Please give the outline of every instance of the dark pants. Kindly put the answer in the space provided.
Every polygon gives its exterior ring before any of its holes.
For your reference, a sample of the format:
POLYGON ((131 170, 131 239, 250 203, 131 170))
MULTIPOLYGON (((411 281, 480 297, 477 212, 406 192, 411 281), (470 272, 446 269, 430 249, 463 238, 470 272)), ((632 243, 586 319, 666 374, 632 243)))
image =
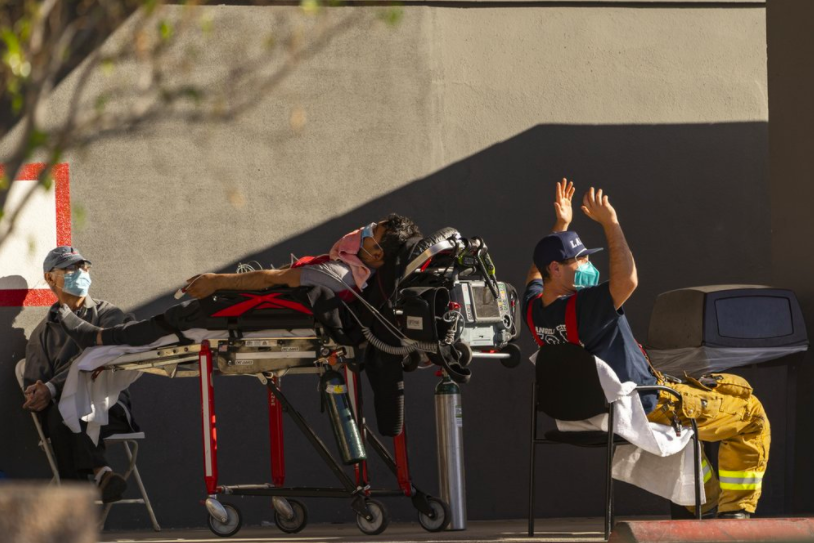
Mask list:
POLYGON ((137 424, 129 422, 124 408, 118 403, 109 410, 109 424, 101 428, 99 441, 96 446, 84 431, 85 427, 83 422, 83 433, 73 433, 65 424, 56 404, 51 403, 40 415, 45 433, 50 439, 55 456, 60 478, 67 480, 76 479, 87 480, 88 475, 92 474, 94 469, 106 466, 104 438, 119 433, 128 433, 138 430, 137 424))
POLYGON ((162 314, 144 320, 129 322, 104 329, 102 333, 102 345, 130 345, 137 346, 148 345, 164 336, 202 326, 203 317, 198 300, 192 300, 171 307, 162 314))

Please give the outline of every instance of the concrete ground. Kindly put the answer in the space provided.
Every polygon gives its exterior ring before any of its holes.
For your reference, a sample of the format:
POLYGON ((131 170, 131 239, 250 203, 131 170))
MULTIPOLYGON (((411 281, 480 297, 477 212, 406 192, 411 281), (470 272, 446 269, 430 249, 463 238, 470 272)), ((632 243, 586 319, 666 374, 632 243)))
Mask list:
POLYGON ((374 543, 393 542, 403 543, 468 542, 509 542, 532 541, 536 543, 563 542, 602 542, 602 518, 572 518, 568 519, 539 519, 535 525, 535 538, 531 539, 527 537, 527 521, 518 519, 502 521, 469 521, 466 531, 447 531, 439 533, 425 532, 418 523, 392 523, 383 534, 376 536, 366 536, 359 531, 354 523, 309 525, 299 534, 292 535, 284 534, 274 526, 244 527, 232 538, 220 538, 207 529, 177 529, 158 532, 151 531, 119 532, 108 531, 101 534, 99 541, 106 543, 148 542, 153 543, 181 543, 186 541, 203 542, 224 542, 229 541, 242 543, 279 542, 326 542, 333 543, 356 542, 374 543))

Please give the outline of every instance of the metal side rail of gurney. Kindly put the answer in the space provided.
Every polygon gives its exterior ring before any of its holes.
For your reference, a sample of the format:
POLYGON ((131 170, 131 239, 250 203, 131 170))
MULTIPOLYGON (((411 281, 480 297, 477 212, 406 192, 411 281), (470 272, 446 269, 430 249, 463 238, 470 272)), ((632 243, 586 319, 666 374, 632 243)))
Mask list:
MULTIPOLYGON (((209 340, 209 347, 217 356, 217 371, 224 375, 255 375, 268 372, 309 373, 308 368, 313 368, 320 363, 329 363, 325 358, 342 348, 332 343, 325 342, 311 330, 292 330, 293 335, 282 337, 254 337, 237 340, 226 338, 209 340)), ((127 370, 144 372, 172 378, 200 376, 199 357, 204 343, 194 343, 187 345, 171 345, 142 352, 120 355, 103 366, 103 370, 118 371, 127 370)))

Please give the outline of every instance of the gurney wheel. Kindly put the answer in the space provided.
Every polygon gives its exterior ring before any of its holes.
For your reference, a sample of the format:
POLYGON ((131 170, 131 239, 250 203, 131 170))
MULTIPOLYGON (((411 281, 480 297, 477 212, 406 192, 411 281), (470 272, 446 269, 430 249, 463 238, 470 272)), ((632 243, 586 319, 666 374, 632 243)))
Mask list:
POLYGON ((449 507, 444 501, 434 497, 428 497, 427 500, 433 511, 434 515, 433 519, 419 510, 418 515, 419 524, 427 531, 432 532, 439 532, 445 529, 451 521, 451 516, 449 507))
POLYGON ((366 499, 365 503, 373 518, 369 520, 357 512, 357 525, 362 532, 367 535, 377 535, 382 533, 387 527, 389 523, 389 515, 383 503, 373 499, 366 499))
POLYGON ((300 532, 307 525, 308 517, 307 509, 303 503, 299 501, 291 499, 287 499, 287 500, 293 511, 294 515, 291 519, 286 519, 275 510, 274 513, 274 520, 278 528, 283 532, 291 534, 300 532))
POLYGON ((242 528, 242 519, 240 511, 233 505, 225 503, 220 503, 226 511, 228 516, 227 520, 224 524, 208 514, 208 524, 212 532, 218 536, 223 537, 230 537, 237 533, 242 528))

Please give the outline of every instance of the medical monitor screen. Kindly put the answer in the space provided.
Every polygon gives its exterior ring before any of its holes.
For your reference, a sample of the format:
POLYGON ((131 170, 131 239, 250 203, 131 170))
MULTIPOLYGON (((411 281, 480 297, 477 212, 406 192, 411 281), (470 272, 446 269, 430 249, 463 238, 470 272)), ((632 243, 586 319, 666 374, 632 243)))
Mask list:
POLYGON ((478 286, 472 285, 472 293, 475 306, 475 312, 479 320, 500 320, 501 317, 499 305, 488 286, 478 286))

